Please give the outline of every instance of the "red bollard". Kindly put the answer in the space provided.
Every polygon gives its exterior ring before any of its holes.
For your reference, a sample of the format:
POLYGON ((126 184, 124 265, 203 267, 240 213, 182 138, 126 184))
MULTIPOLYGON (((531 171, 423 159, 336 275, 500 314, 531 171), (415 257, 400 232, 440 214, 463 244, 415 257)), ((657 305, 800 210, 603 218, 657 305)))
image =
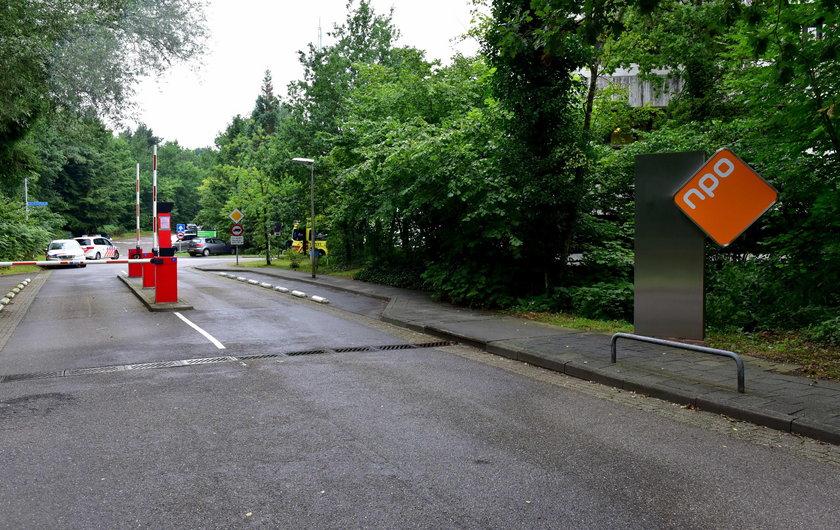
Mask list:
MULTIPOLYGON (((155 265, 152 263, 145 263, 141 264, 142 268, 143 277, 142 288, 155 288, 155 265)), ((143 259, 153 258, 154 257, 152 253, 143 253, 142 256, 143 259)))
POLYGON ((169 303, 178 301, 177 274, 177 257, 162 256, 155 259, 155 272, 156 280, 155 303, 169 303))
MULTIPOLYGON (((131 278, 138 278, 143 276, 142 270, 143 264, 135 263, 128 263, 128 276, 131 278)), ((129 259, 142 259, 143 254, 142 249, 138 247, 139 248, 131 249, 129 251, 129 259)))

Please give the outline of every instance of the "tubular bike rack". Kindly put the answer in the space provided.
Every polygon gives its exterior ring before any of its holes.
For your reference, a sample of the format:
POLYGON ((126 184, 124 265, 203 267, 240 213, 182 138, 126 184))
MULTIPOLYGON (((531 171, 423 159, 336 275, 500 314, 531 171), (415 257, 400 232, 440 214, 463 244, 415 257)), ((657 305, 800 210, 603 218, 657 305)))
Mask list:
POLYGON ((619 338, 644 342, 698 352, 731 358, 735 361, 737 369, 737 390, 740 394, 745 392, 745 371, 743 362, 739 355, 730 351, 698 346, 672 341, 626 333, 617 333, 612 336, 611 343, 611 362, 616 364, 617 349, 616 344, 619 338))

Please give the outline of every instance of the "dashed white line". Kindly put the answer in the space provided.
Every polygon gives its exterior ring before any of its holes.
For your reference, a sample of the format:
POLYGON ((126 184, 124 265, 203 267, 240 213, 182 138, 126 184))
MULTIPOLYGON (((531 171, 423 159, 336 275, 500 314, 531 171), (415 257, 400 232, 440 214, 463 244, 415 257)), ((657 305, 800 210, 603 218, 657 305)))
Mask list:
POLYGON ((219 349, 225 349, 225 346, 219 341, 207 332, 198 326, 182 315, 178 312, 174 312, 175 315, 187 324, 197 331, 211 342, 219 349))

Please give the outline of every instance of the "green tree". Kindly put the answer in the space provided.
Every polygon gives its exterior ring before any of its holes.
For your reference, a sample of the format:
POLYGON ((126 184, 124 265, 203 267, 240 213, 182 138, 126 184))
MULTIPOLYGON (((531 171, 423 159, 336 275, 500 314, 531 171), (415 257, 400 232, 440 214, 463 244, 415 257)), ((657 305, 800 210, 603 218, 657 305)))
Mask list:
MULTIPOLYGON (((203 50, 204 18, 199 4, 190 0, 117 0, 53 2, 40 2, 29 0, 8 0, 0 13, 0 53, 4 58, 0 71, 0 155, 5 157, 7 162, 15 162, 15 146, 47 109, 61 108, 76 114, 118 118, 124 116, 134 83, 147 72, 164 70, 171 62, 189 59, 203 50)), ((5 175, 16 169, 15 165, 2 164, 5 175)))
POLYGON ((295 126, 296 134, 288 137, 296 142, 298 148, 311 154, 325 154, 330 147, 317 137, 319 133, 336 134, 340 132, 340 124, 346 116, 345 101, 348 93, 354 85, 358 76, 357 64, 389 64, 392 47, 399 35, 392 22, 392 13, 381 15, 376 13, 368 0, 361 0, 354 10, 354 0, 349 0, 346 7, 348 12, 344 24, 335 26, 327 35, 335 40, 334 44, 320 49, 310 43, 307 52, 299 51, 299 59, 304 68, 304 78, 289 85, 290 107, 296 118, 295 126))

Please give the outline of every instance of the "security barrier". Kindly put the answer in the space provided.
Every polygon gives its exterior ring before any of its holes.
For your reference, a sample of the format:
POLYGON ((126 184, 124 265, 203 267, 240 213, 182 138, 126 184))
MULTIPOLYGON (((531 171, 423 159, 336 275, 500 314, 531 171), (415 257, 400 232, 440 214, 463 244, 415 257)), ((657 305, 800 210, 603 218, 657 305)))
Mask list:
MULTIPOLYGON (((21 266, 25 265, 42 266, 77 265, 85 264, 90 265, 122 264, 135 265, 143 265, 143 287, 155 287, 155 303, 173 303, 178 301, 177 274, 177 258, 173 256, 164 256, 155 257, 150 253, 144 253, 144 259, 130 259, 77 261, 73 260, 61 261, 34 261, 0 262, 0 266, 21 266)), ((161 249, 160 254, 170 254, 169 249, 161 249)))

